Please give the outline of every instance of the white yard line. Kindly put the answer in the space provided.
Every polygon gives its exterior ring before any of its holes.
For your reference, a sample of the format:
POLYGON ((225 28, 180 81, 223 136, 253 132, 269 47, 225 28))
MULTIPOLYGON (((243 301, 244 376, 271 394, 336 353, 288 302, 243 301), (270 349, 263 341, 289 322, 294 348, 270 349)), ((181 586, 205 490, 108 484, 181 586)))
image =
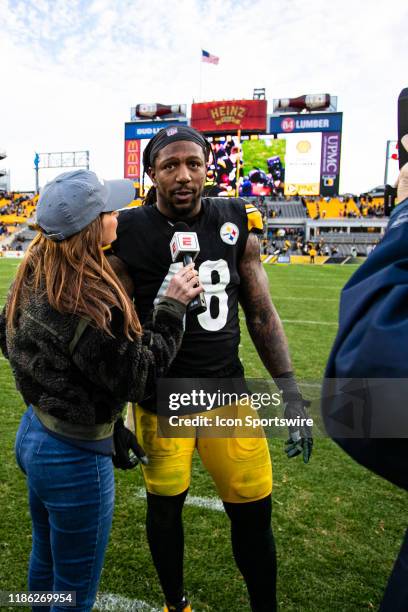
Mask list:
MULTIPOLYGON (((292 284, 294 288, 305 288, 316 291, 316 288, 312 283, 308 284, 300 284, 295 281, 292 281, 291 284, 292 284)), ((318 284, 318 289, 331 289, 336 290, 340 292, 342 288, 337 285, 322 285, 318 284)), ((273 296, 273 280, 272 278, 271 287, 271 292, 273 296)), ((288 292, 290 290, 289 286, 288 288, 288 292)), ((289 283, 290 285, 290 280, 289 283)))
POLYGON ((300 382, 298 381, 301 387, 319 388, 320 390, 322 387, 322 383, 311 383, 300 381, 300 382))
POLYGON ((338 326, 338 322, 328 322, 312 320, 296 320, 286 319, 282 319, 280 320, 284 323, 293 324, 317 325, 334 326, 338 326))
MULTIPOLYGON (((209 509, 210 510, 219 511, 224 512, 224 507, 222 503, 219 499, 211 497, 204 497, 198 496, 188 495, 185 502, 186 505, 209 509)), ((146 493, 145 488, 141 487, 136 489, 136 498, 146 498, 146 493)))
POLYGON ((313 301, 320 302, 325 301, 330 302, 334 302, 338 303, 340 299, 336 298, 322 298, 306 297, 302 296, 302 297, 280 296, 274 293, 272 295, 273 300, 274 299, 286 300, 299 301, 313 301))
POLYGON ((162 612, 162 607, 161 609, 154 607, 142 600, 132 599, 119 595, 108 593, 98 593, 95 605, 96 609, 101 612, 162 612))

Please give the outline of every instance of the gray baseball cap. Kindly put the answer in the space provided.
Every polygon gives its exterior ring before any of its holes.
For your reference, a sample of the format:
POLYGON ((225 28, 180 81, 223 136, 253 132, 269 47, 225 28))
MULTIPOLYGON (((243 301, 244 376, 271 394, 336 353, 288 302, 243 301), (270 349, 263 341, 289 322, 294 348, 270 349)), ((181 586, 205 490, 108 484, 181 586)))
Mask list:
POLYGON ((102 213, 110 212, 122 208, 131 202, 135 196, 135 189, 132 181, 128 179, 114 180, 100 180, 94 172, 82 169, 61 173, 41 190, 36 213, 36 220, 46 237, 54 241, 61 241, 79 232, 92 222, 102 213))

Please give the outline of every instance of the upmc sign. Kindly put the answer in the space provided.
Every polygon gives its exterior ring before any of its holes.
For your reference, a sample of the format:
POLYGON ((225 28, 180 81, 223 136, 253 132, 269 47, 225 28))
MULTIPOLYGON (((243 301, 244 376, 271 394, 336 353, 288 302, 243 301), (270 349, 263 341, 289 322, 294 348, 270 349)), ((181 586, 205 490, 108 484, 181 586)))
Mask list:
MULTIPOLYGON (((296 114, 283 114, 269 117, 269 133, 277 135, 279 139, 283 138, 287 141, 285 162, 286 168, 286 181, 290 169, 293 173, 292 184, 304 183, 304 177, 295 175, 301 169, 306 171, 307 164, 300 162, 301 155, 298 160, 293 160, 293 153, 289 146, 291 139, 295 138, 292 134, 297 134, 301 140, 298 144, 309 141, 308 133, 320 133, 321 140, 320 153, 320 182, 318 176, 315 176, 313 181, 307 181, 308 183, 313 182, 313 189, 322 196, 336 196, 339 192, 340 163, 342 122, 342 113, 300 113, 296 114)), ((319 170, 319 160, 315 159, 315 170, 319 170)), ((288 184, 285 189, 290 187, 289 181, 288 184)))
POLYGON ((342 113, 309 113, 305 114, 271 116, 269 123, 269 133, 274 134, 285 133, 308 132, 340 132, 342 128, 342 113))
POLYGON ((224 134, 230 132, 236 133, 239 129, 244 132, 261 133, 265 133, 266 129, 267 113, 267 100, 233 100, 231 101, 219 101, 199 103, 192 104, 191 122, 191 126, 201 132, 208 133, 220 133, 224 134))
POLYGON ((339 189, 340 162, 341 140, 341 135, 338 131, 333 133, 323 133, 322 136, 321 172, 320 192, 323 196, 328 195, 337 194, 339 189))

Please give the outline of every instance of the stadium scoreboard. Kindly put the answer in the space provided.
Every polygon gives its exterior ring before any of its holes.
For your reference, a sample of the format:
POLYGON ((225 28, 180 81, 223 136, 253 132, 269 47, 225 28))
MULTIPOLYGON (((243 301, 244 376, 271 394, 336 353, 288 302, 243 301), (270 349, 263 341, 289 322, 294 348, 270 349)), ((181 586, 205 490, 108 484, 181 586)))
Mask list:
MULTIPOLYGON (((214 157, 210 162, 207 184, 214 183, 221 195, 263 196, 282 194, 286 196, 335 196, 339 194, 342 124, 342 112, 330 112, 286 113, 267 115, 266 100, 230 100, 191 104, 191 125, 206 135, 213 144, 214 157)), ((142 121, 144 120, 125 122, 124 164, 124 176, 141 185, 143 172, 142 163, 143 152, 148 142, 160 129, 173 125, 188 125, 187 116, 176 119, 142 121)), ((145 191, 151 184, 150 178, 145 177, 145 191)))

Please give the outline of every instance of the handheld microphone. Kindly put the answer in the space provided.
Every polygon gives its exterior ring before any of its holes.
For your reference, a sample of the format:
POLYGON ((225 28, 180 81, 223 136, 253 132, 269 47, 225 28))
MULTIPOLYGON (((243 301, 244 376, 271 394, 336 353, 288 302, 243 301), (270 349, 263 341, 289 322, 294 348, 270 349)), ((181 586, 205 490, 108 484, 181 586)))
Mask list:
MULTIPOLYGON (((188 265, 194 261, 200 251, 197 235, 196 233, 191 231, 187 224, 183 222, 179 222, 174 225, 174 234, 170 243, 170 250, 173 262, 177 262, 182 261, 184 266, 188 265)), ((206 311, 207 309, 205 298, 203 292, 197 296, 189 303, 187 308, 189 312, 199 314, 206 311)))

